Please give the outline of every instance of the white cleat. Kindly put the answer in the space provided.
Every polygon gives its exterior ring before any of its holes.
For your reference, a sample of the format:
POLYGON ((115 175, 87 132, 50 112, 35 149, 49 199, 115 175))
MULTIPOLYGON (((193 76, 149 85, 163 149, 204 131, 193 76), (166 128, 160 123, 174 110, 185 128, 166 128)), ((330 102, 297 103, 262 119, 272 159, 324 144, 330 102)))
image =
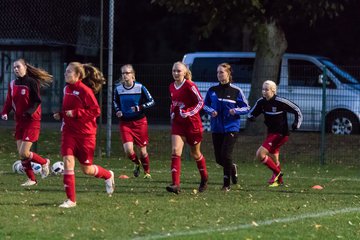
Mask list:
POLYGON ((50 172, 49 165, 50 167, 50 161, 49 159, 45 159, 47 160, 47 163, 43 165, 42 166, 41 175, 42 179, 46 178, 49 174, 50 172))
POLYGON ((21 186, 26 187, 30 186, 37 185, 37 181, 32 181, 31 179, 27 179, 27 181, 26 181, 22 184, 21 185, 21 186))
POLYGON ((106 192, 110 195, 114 192, 115 186, 114 175, 113 171, 110 170, 109 172, 111 173, 111 177, 109 179, 105 180, 106 190, 106 192))
POLYGON ((61 208, 69 208, 76 207, 76 202, 74 202, 69 199, 68 198, 65 202, 58 206, 61 208))

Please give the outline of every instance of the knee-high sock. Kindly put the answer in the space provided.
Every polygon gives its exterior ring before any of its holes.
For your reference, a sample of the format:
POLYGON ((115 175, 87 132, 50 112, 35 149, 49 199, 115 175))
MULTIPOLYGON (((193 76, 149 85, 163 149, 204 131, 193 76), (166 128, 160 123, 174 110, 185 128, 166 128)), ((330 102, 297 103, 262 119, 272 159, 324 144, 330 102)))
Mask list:
POLYGON ((208 177, 208 173, 207 170, 205 157, 202 154, 200 158, 196 160, 197 166, 198 169, 201 176, 201 180, 207 181, 208 177))
POLYGON ((280 170, 280 169, 275 163, 271 157, 267 156, 265 156, 265 157, 262 161, 262 163, 268 167, 268 168, 272 170, 274 174, 279 174, 280 170))
POLYGON ((36 153, 32 152, 30 152, 30 156, 29 159, 33 162, 43 165, 47 163, 47 160, 36 153))
POLYGON ((133 154, 129 155, 128 156, 129 159, 135 164, 139 165, 140 163, 140 162, 135 152, 133 154))
POLYGON ((149 159, 149 155, 145 156, 147 157, 141 157, 140 159, 145 173, 150 173, 150 168, 149 159))
POLYGON ((172 183, 175 185, 180 185, 180 181, 181 167, 181 157, 176 155, 172 155, 171 160, 171 167, 172 179, 172 183))
POLYGON ((75 182, 75 179, 74 170, 65 170, 64 173, 63 178, 64 188, 68 199, 69 199, 74 202, 76 202, 75 182))
POLYGON ((110 171, 109 171, 98 165, 93 165, 93 166, 95 169, 95 175, 93 175, 97 178, 108 179, 112 176, 111 175, 110 171))
POLYGON ((22 159, 21 162, 21 163, 28 178, 33 181, 36 181, 36 178, 31 166, 31 160, 27 158, 26 159, 22 159))

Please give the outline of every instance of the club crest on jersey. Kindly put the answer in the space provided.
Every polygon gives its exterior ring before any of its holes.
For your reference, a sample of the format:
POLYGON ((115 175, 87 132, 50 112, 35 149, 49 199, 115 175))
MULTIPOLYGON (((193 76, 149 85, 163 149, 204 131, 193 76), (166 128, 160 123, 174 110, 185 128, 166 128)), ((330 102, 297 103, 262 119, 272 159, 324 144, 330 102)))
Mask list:
POLYGON ((75 95, 79 95, 79 91, 74 90, 73 93, 75 95))
POLYGON ((21 95, 25 95, 26 94, 26 90, 25 89, 21 89, 21 95))
POLYGON ((272 107, 272 112, 276 112, 277 110, 277 108, 276 107, 272 107))

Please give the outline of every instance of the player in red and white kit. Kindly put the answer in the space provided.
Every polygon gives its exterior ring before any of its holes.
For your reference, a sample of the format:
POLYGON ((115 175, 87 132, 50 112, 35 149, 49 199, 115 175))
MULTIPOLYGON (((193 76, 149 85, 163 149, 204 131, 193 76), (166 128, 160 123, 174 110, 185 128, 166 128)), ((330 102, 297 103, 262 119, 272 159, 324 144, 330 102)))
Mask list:
POLYGON ((64 172, 63 179, 65 191, 68 199, 58 207, 65 208, 76 207, 75 176, 74 170, 75 164, 75 156, 81 164, 81 168, 84 174, 93 176, 97 178, 101 178, 105 180, 106 190, 109 195, 113 193, 115 185, 114 180, 114 173, 99 166, 93 164, 93 160, 96 142, 96 134, 97 128, 96 119, 100 114, 100 108, 94 94, 98 93, 105 82, 103 75, 98 69, 89 64, 83 64, 76 62, 72 62, 67 67, 65 73, 65 80, 67 84, 64 89, 64 96, 63 100, 62 111, 54 114, 56 120, 63 119, 62 128, 62 136, 61 153, 63 157, 64 165, 64 172))
POLYGON ((208 175, 206 165, 206 161, 200 150, 200 147, 202 139, 202 125, 201 118, 199 113, 204 104, 203 99, 196 85, 191 80, 191 71, 181 62, 175 62, 172 69, 172 74, 175 81, 169 85, 169 89, 171 97, 171 105, 170 109, 171 123, 172 128, 171 132, 172 152, 171 164, 172 180, 172 184, 166 187, 167 191, 178 194, 180 191, 181 157, 185 141, 190 145, 190 153, 196 162, 199 172, 201 176, 201 180, 199 188, 199 192, 203 192, 207 189, 208 175))
POLYGON ((42 165, 41 176, 43 179, 49 175, 49 168, 50 160, 42 157, 36 153, 30 151, 32 144, 38 140, 40 132, 41 110, 41 104, 40 87, 50 85, 53 80, 53 76, 46 72, 45 70, 37 68, 29 64, 23 59, 19 59, 13 62, 13 68, 16 78, 9 83, 7 97, 0 117, 4 120, 8 120, 8 115, 13 109, 16 123, 15 132, 15 136, 18 152, 23 166, 28 179, 21 186, 29 186, 36 185, 37 181, 31 166, 31 161, 42 165))

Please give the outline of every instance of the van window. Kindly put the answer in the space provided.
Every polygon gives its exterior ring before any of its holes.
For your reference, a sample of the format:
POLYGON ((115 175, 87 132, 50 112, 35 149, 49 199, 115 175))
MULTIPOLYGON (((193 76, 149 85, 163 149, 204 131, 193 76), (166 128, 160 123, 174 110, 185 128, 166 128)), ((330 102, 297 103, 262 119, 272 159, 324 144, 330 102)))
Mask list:
POLYGON ((225 63, 225 62, 230 64, 233 70, 232 76, 233 78, 233 82, 238 83, 251 83, 252 75, 253 70, 254 58, 235 58, 225 57, 213 58, 199 57, 194 59, 193 63, 190 67, 193 77, 193 81, 200 82, 218 82, 217 75, 217 66, 221 63, 225 63))
MULTIPOLYGON (((288 62, 288 82, 289 86, 313 87, 317 87, 321 88, 322 86, 322 79, 320 79, 322 76, 322 72, 320 68, 311 62, 303 60, 299 60, 289 59, 288 62)), ((335 85, 328 78, 328 88, 335 88, 335 85)))

